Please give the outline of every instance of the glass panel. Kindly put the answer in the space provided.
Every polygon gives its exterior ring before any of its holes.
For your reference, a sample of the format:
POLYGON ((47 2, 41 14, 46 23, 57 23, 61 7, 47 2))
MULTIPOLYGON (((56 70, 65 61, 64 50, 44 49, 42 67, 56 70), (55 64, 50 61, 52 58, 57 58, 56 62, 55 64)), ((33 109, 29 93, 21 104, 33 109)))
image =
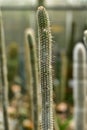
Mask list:
POLYGON ((14 45, 12 44, 16 44, 18 46, 19 54, 19 68, 18 72, 23 82, 23 86, 25 83, 24 83, 25 81, 25 77, 24 72, 25 74, 24 65, 25 65, 24 58, 24 48, 25 38, 24 33, 27 28, 33 28, 35 31, 35 23, 36 21, 35 12, 31 11, 2 11, 3 21, 5 34, 6 50, 8 53, 8 49, 11 44, 14 45))
POLYGON ((74 5, 78 5, 84 3, 86 3, 87 1, 87 0, 48 0, 44 2, 46 3, 45 4, 48 6, 61 5, 66 5, 68 4, 71 5, 69 4, 74 5))
POLYGON ((9 6, 13 6, 17 5, 15 6, 24 5, 28 5, 26 4, 31 5, 35 5, 36 4, 36 0, 21 0, 21 3, 20 0, 14 0, 16 1, 10 0, 0 0, 0 5, 4 5, 2 6, 7 5, 9 6))

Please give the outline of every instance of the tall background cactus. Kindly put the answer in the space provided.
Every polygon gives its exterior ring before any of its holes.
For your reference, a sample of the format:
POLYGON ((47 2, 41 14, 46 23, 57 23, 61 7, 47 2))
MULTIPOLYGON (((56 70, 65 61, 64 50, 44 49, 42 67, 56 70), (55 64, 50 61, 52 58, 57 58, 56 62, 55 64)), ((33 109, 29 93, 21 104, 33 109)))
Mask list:
POLYGON ((7 64, 6 57, 5 44, 4 31, 3 26, 2 15, 0 11, 0 67, 1 75, 0 73, 1 79, 0 80, 1 80, 2 94, 2 103, 3 111, 4 125, 5 130, 9 130, 8 119, 7 109, 8 105, 8 88, 7 73, 7 64))
MULTIPOLYGON (((32 91, 32 109, 33 113, 32 111, 33 115, 33 120, 34 126, 34 130, 39 130, 39 112, 40 114, 39 107, 38 96, 39 92, 39 88, 38 73, 38 68, 37 59, 36 44, 35 40, 34 31, 31 29, 27 29, 26 33, 26 37, 28 42, 28 47, 30 55, 31 70, 32 82, 32 89, 31 87, 32 91)), ((40 98, 39 99, 40 101, 40 98)))
POLYGON ((53 130, 53 109, 52 111, 53 107, 53 94, 52 77, 52 64, 51 66, 52 58, 52 38, 50 28, 50 24, 48 15, 44 7, 42 6, 41 5, 38 9, 37 14, 38 30, 39 46, 38 44, 39 58, 39 69, 40 79, 41 87, 42 105, 41 110, 42 110, 41 114, 42 112, 41 121, 41 130, 53 130))
POLYGON ((25 66, 26 80, 26 88, 28 93, 30 104, 30 109, 29 107, 30 114, 29 112, 29 117, 32 121, 32 99, 33 101, 32 97, 33 99, 32 95, 33 97, 32 93, 33 95, 32 88, 32 82, 33 82, 31 68, 30 56, 30 52, 28 42, 27 33, 27 29, 25 32, 25 42, 24 46, 25 54, 25 66))
POLYGON ((68 69, 67 66, 68 66, 67 63, 67 57, 65 52, 63 52, 65 51, 61 52, 61 80, 60 93, 60 99, 59 97, 60 101, 60 102, 65 100, 66 94, 66 88, 67 74, 68 69))
POLYGON ((44 4, 44 0, 38 0, 38 6, 43 6, 44 4))
POLYGON ((74 49, 73 58, 73 70, 74 86, 74 97, 75 111, 74 115, 75 123, 75 130, 85 130, 87 129, 86 126, 86 98, 87 84, 87 80, 86 82, 87 78, 86 73, 87 73, 86 56, 86 51, 84 45, 82 43, 78 43, 75 47, 74 49))

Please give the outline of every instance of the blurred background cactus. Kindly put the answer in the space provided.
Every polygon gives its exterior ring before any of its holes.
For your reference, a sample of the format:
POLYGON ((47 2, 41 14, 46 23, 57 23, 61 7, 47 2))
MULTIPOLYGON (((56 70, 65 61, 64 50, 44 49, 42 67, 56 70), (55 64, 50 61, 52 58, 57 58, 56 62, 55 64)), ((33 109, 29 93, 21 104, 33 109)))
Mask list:
POLYGON ((67 41, 66 56, 66 77, 65 75, 66 79, 65 83, 66 85, 66 87, 65 94, 66 92, 65 96, 65 100, 66 100, 72 104, 73 100, 72 97, 73 99, 72 94, 72 88, 71 88, 69 83, 70 81, 71 79, 72 81, 73 76, 72 72, 73 68, 73 50, 76 43, 75 42, 75 36, 76 30, 76 26, 75 22, 72 21, 71 26, 71 30, 70 34, 69 41, 67 41))
MULTIPOLYGON (((30 72, 31 70, 31 75, 30 75, 27 77, 29 81, 32 77, 31 86, 29 86, 29 84, 28 83, 28 87, 30 87, 32 88, 29 90, 32 95, 31 94, 32 98, 32 113, 33 117, 32 118, 34 125, 34 130, 38 130, 39 128, 39 112, 40 114, 39 107, 40 102, 39 104, 40 98, 40 96, 38 100, 38 96, 39 92, 39 87, 40 83, 39 85, 38 72, 38 66, 37 55, 36 44, 35 40, 34 31, 31 29, 27 29, 26 31, 26 35, 27 43, 25 44, 29 44, 26 46, 29 48, 25 48, 29 50, 29 52, 30 58, 29 56, 30 60, 30 63, 28 65, 28 69, 30 65, 31 69, 30 72)), ((28 73, 30 73, 29 71, 28 73)))
POLYGON ((18 58, 20 57, 18 57, 19 53, 18 55, 19 51, 18 53, 19 49, 18 50, 19 46, 18 47, 17 43, 13 42, 9 44, 7 52, 8 58, 7 56, 8 62, 7 60, 8 73, 8 77, 9 85, 13 82, 16 76, 18 76, 18 68, 19 62, 18 58))
POLYGON ((66 96, 66 89, 67 85, 66 87, 67 83, 66 84, 67 80, 67 76, 68 68, 68 64, 67 66, 68 62, 67 64, 68 60, 66 54, 63 50, 61 53, 61 79, 60 83, 61 81, 60 85, 61 83, 60 87, 60 91, 59 89, 60 93, 60 100, 59 98, 60 102, 61 102, 65 100, 66 96))
POLYGON ((87 122, 86 117, 86 98, 87 92, 86 94, 87 90, 87 73, 86 75, 87 69, 87 63, 86 54, 86 50, 83 44, 84 43, 77 43, 74 49, 73 54, 73 72, 74 88, 74 106, 75 104, 74 108, 75 106, 74 111, 75 109, 74 116, 75 126, 75 130, 80 130, 78 129, 85 130, 87 129, 86 126, 86 120, 87 122))
POLYGON ((38 7, 41 6, 43 6, 45 2, 44 0, 38 0, 38 7))
POLYGON ((6 57, 5 42, 4 30, 3 26, 2 15, 0 11, 0 71, 1 75, 0 73, 1 80, 0 78, 1 85, 0 83, 1 87, 0 85, 1 89, 1 96, 2 94, 1 100, 3 111, 4 126, 4 128, 5 130, 9 130, 8 117, 7 110, 9 102, 8 99, 8 87, 7 72, 7 64, 6 57))
POLYGON ((24 48, 25 52, 24 50, 25 54, 25 61, 24 59, 25 63, 25 72, 26 78, 25 76, 26 80, 25 79, 26 83, 26 89, 28 93, 30 101, 30 114, 29 112, 30 115, 29 116, 32 121, 33 116, 32 118, 33 114, 32 116, 33 112, 32 113, 33 102, 33 83, 32 70, 31 61, 31 57, 29 44, 28 37, 28 33, 26 29, 25 34, 25 41, 24 45, 25 43, 24 48))
POLYGON ((85 30, 84 33, 83 38, 86 49, 87 49, 87 30, 85 30))

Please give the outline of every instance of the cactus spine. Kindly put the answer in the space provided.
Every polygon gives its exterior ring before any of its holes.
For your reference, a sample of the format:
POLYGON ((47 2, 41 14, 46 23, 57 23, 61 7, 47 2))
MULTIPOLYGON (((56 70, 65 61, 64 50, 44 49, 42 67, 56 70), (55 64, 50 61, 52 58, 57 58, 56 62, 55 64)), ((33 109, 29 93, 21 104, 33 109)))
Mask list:
POLYGON ((75 119, 75 130, 85 130, 87 129, 86 126, 86 90, 87 92, 86 88, 87 86, 86 79, 87 79, 86 74, 87 73, 86 68, 87 68, 86 65, 86 51, 84 45, 82 43, 78 43, 75 47, 73 55, 73 70, 74 86, 74 95, 75 111, 74 117, 75 119))
POLYGON ((5 130, 9 130, 8 121, 7 107, 8 105, 8 88, 7 73, 7 65, 6 67, 7 64, 6 59, 5 48, 5 44, 4 33, 3 24, 1 12, 0 13, 0 65, 1 69, 0 67, 1 74, 1 78, 2 92, 2 100, 3 112, 4 124, 5 130))
POLYGON ((52 79, 52 68, 51 64, 52 56, 52 38, 50 28, 50 24, 48 15, 44 7, 42 6, 41 5, 38 9, 37 14, 38 30, 39 46, 38 44, 39 54, 39 68, 40 80, 41 86, 42 106, 41 110, 42 108, 41 125, 41 130, 53 130, 53 109, 52 111, 53 107, 53 94, 52 90, 53 92, 52 79))
POLYGON ((33 83, 32 88, 33 86, 32 90, 33 88, 32 92, 33 90, 33 95, 32 93, 33 97, 33 118, 34 126, 34 130, 39 130, 38 126, 39 128, 39 120, 38 122, 39 118, 39 113, 38 109, 39 105, 38 100, 38 96, 39 92, 38 94, 39 89, 38 91, 39 84, 38 79, 38 69, 37 60, 36 45, 35 40, 34 33, 32 29, 28 29, 26 33, 27 37, 28 43, 30 54, 30 59, 31 65, 32 69, 31 67, 32 73, 33 83))

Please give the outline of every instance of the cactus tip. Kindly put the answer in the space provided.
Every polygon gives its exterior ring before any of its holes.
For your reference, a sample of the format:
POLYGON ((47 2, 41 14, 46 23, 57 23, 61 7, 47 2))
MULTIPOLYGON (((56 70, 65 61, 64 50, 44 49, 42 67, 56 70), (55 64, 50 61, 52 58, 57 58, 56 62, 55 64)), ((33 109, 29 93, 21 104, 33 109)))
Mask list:
POLYGON ((84 36, 87 36, 87 30, 84 31, 84 36))
POLYGON ((43 6, 39 6, 38 9, 39 10, 43 10, 45 8, 43 6))

